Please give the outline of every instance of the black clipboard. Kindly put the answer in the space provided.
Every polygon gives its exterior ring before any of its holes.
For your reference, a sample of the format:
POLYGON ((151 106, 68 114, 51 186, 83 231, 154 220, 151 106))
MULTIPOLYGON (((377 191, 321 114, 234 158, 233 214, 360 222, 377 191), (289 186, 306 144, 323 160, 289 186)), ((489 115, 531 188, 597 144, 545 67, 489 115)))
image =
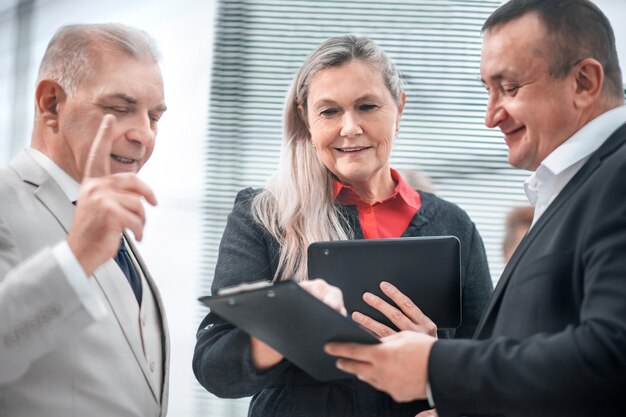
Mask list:
POLYGON ((336 358, 324 353, 323 346, 330 341, 353 342, 372 344, 379 343, 378 339, 349 318, 345 317, 310 294, 293 281, 284 281, 273 284, 264 281, 265 284, 250 283, 228 289, 226 295, 209 296, 198 298, 201 302, 210 307, 211 311, 277 350, 287 359, 317 380, 325 381, 352 377, 336 368, 336 358))
POLYGON ((317 242, 308 246, 308 274, 310 279, 321 278, 342 290, 345 304, 349 315, 354 311, 359 311, 392 328, 397 329, 387 318, 364 302, 361 295, 367 291, 377 295, 394 305, 382 292, 379 287, 380 282, 384 280, 393 284, 406 295, 440 328, 458 328, 462 320, 461 312, 462 304, 460 257, 460 242, 455 236, 438 236, 434 237, 409 237, 393 239, 378 239, 317 242))

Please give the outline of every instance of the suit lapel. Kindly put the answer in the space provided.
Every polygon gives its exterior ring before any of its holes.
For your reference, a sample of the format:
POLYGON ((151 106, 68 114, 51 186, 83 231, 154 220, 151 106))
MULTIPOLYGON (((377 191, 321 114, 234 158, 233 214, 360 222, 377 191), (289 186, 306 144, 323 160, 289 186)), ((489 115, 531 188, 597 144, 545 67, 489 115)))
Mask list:
MULTIPOLYGON (((161 400, 153 383, 143 352, 142 340, 137 326, 139 321, 138 312, 134 307, 138 304, 131 291, 123 291, 121 285, 128 285, 125 275, 112 258, 97 269, 93 275, 101 289, 140 366, 156 400, 160 402, 161 400)), ((25 182, 33 185, 35 195, 57 220, 67 234, 71 228, 75 207, 52 177, 26 152, 22 151, 9 164, 25 182)), ((145 274, 146 269, 142 263, 142 268, 145 274)), ((152 291, 155 291, 154 286, 151 282, 152 291)))
POLYGON ((54 180, 50 176, 35 192, 36 197, 49 209, 51 213, 59 222, 65 231, 67 234, 71 228, 74 212, 74 207, 54 180))
POLYGON ((542 233, 542 232, 567 202, 575 195, 585 181, 589 179, 601 164, 604 158, 614 153, 616 149, 624 145, 626 141, 626 123, 612 134, 598 150, 594 152, 580 170, 563 189, 520 243, 503 272, 494 291, 489 304, 474 334, 474 338, 489 337, 498 312, 500 303, 504 292, 524 255, 542 233))
MULTIPOLYGON (((168 392, 169 370, 169 335, 167 322, 164 305, 159 291, 151 276, 145 263, 134 243, 125 232, 125 237, 129 248, 132 252, 145 278, 145 282, 147 283, 154 298, 160 315, 163 341, 162 347, 163 357, 163 367, 164 371, 163 376, 163 393, 168 392)), ((159 389, 155 386, 152 386, 153 392, 156 396, 159 389)), ((144 291, 144 298, 150 295, 144 291)), ((146 372, 147 368, 143 371, 146 372)))
POLYGON ((123 273, 115 261, 111 259, 95 271, 94 276, 110 306, 113 313, 133 353, 156 400, 160 403, 160 397, 157 390, 153 383, 144 353, 139 326, 139 314, 137 302, 131 290, 127 291, 125 287, 128 286, 127 280, 123 273))
POLYGON ((23 181, 34 186, 34 194, 39 201, 44 205, 57 220, 66 233, 69 233, 73 218, 74 207, 54 179, 37 163, 30 157, 26 151, 22 151, 10 162, 10 166, 14 169, 23 181))

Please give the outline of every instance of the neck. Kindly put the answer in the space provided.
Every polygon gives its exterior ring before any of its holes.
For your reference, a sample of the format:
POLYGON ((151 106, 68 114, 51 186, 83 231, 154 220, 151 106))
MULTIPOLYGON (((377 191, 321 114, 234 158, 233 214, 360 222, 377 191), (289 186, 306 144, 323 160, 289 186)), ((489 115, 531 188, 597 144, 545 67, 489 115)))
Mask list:
POLYGON ((43 133, 36 123, 31 137, 31 142, 30 146, 33 148, 46 155, 50 154, 47 149, 46 142, 43 137, 43 133))
POLYGON ((82 179, 74 165, 68 164, 67 159, 63 156, 71 154, 70 149, 63 145, 59 148, 58 144, 64 144, 60 137, 54 136, 54 134, 47 130, 36 123, 33 132, 31 140, 31 147, 45 155, 76 181, 80 183, 82 179))
POLYGON ((361 199, 369 204, 372 204, 378 201, 382 201, 394 194, 396 185, 392 178, 390 169, 387 167, 386 169, 373 176, 370 180, 361 182, 353 182, 349 184, 352 188, 361 198, 361 199))
POLYGON ((597 105, 589 108, 588 111, 584 112, 579 119, 578 130, 599 116, 611 110, 624 105, 624 99, 618 100, 609 98, 604 100, 597 103, 597 105))

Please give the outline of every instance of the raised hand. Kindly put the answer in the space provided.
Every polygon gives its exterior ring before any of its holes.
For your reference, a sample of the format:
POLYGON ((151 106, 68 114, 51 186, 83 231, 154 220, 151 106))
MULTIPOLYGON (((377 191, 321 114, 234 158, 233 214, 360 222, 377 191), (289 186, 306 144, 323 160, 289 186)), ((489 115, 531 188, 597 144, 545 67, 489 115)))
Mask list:
MULTIPOLYGON (((410 299, 391 284, 383 281, 380 285, 381 290, 395 303, 397 307, 393 306, 381 298, 369 292, 364 294, 363 298, 365 302, 382 313, 401 330, 408 330, 427 334, 436 338, 437 327, 410 299)), ((352 312, 352 319, 375 334, 379 337, 384 337, 396 333, 395 330, 359 312, 352 312)))
POLYGON ((142 203, 144 199, 152 205, 156 205, 156 198, 150 187, 142 181, 133 173, 111 173, 111 154, 114 138, 114 115, 105 115, 91 147, 86 163, 84 177, 80 187, 78 200, 72 227, 67 239, 69 245, 87 275, 91 275, 95 269, 115 255, 119 246, 120 236, 125 228, 131 229, 137 240, 141 240, 145 221, 145 213, 142 203))

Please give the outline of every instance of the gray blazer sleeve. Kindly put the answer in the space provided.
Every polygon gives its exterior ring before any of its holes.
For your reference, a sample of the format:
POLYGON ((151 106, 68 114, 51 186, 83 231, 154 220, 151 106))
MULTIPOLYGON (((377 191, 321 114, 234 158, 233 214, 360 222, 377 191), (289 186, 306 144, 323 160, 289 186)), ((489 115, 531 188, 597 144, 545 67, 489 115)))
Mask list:
MULTIPOLYGON (((220 397, 229 398, 236 398, 253 395, 261 390, 287 368, 288 362, 284 361, 266 372, 260 373, 256 371, 251 361, 250 338, 247 334, 210 312, 199 326, 193 361, 194 374, 200 383, 210 392, 220 397)), ((212 289, 213 295, 221 287, 236 285, 247 281, 272 280, 276 267, 278 248, 276 243, 252 217, 250 203, 256 193, 251 189, 245 189, 237 195, 232 212, 228 218, 226 227, 221 241, 212 289)))
POLYGON ((29 368, 32 362, 57 348, 94 321, 90 314, 81 303, 78 296, 59 267, 50 248, 46 248, 27 258, 20 261, 21 255, 9 229, 0 216, 0 385, 12 382, 22 376, 29 368))

